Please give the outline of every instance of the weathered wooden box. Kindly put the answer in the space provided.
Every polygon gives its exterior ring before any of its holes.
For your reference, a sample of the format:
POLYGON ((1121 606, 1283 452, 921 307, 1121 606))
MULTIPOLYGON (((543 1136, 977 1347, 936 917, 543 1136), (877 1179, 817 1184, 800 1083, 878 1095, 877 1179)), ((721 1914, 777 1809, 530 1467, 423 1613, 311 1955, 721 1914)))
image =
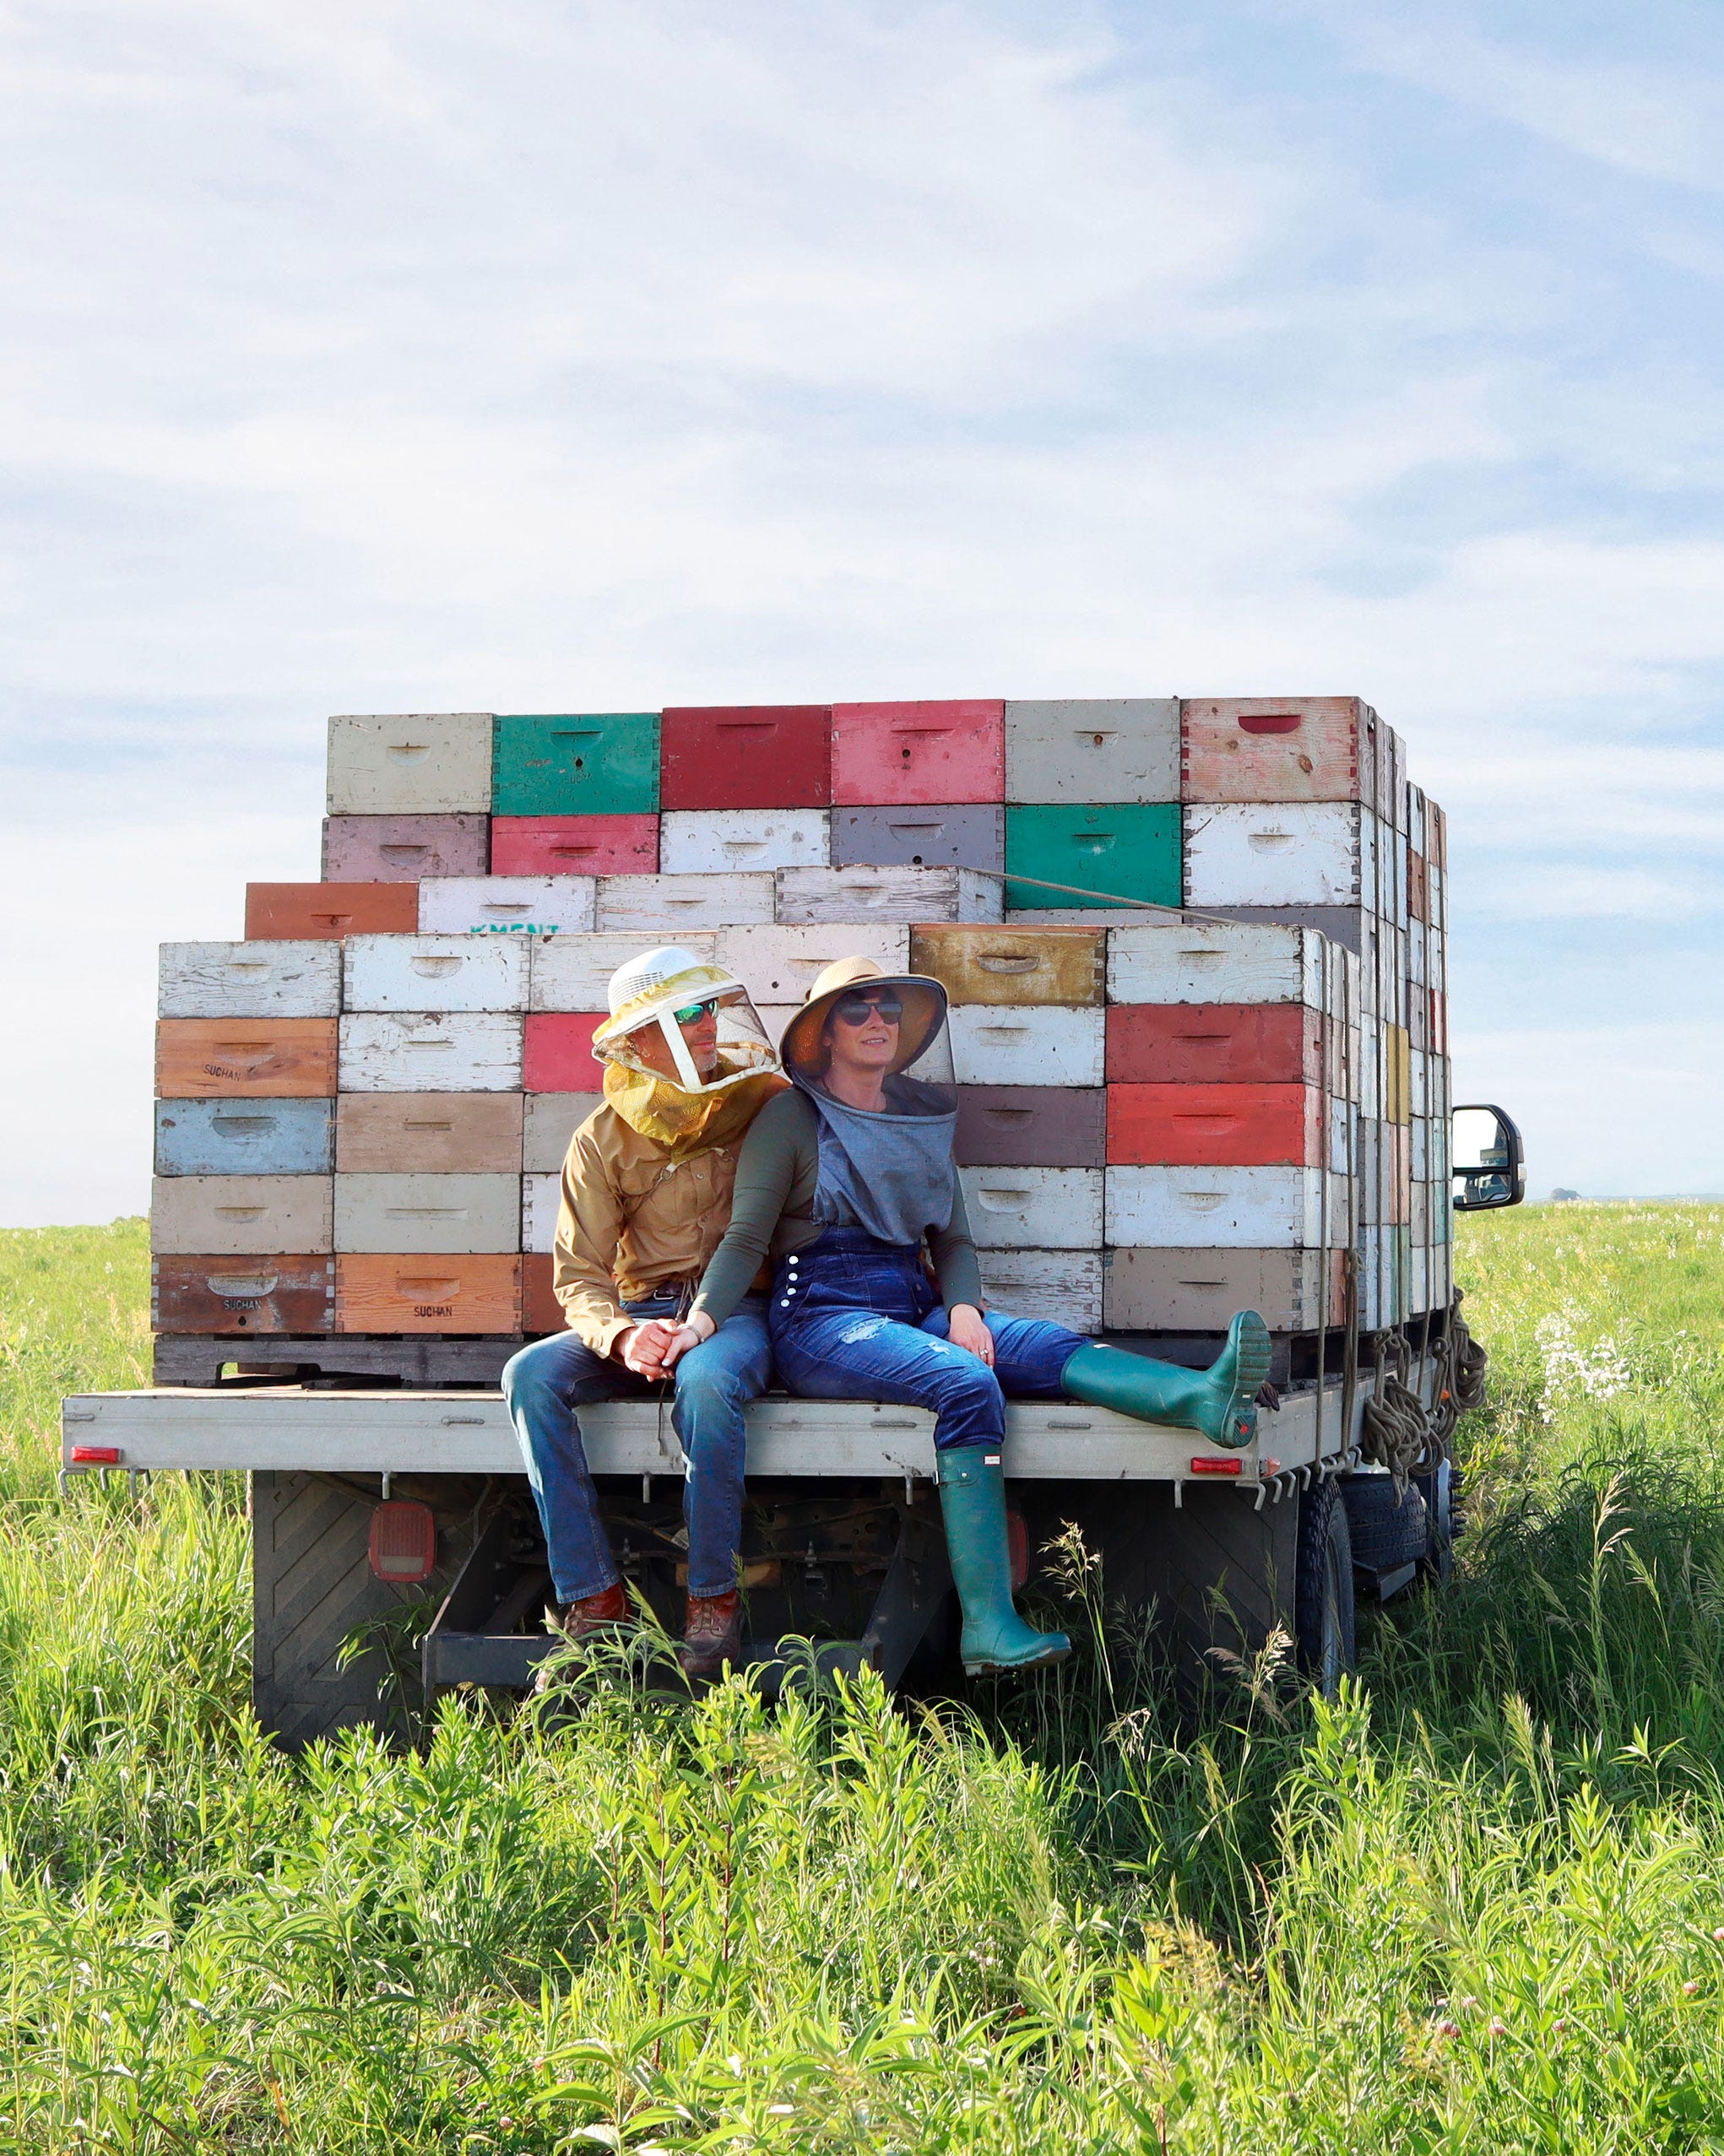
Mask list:
POLYGON ((1013 804, 1090 803, 1175 803, 1179 799, 1180 710, 1175 698, 1006 701, 1004 712, 1006 799, 1013 804))
POLYGON ((420 1092, 447 1093, 522 1090, 522 1017, 519 1014, 481 1012, 464 1014, 354 1013, 340 1020, 340 1091, 344 1092, 420 1092))
POLYGON ((336 1092, 336 1018, 264 1018, 163 1019, 157 1023, 155 1091, 163 1098, 235 1097, 312 1097, 336 1092))
POLYGON ((245 1174, 270 1175, 327 1174, 333 1170, 333 1101, 326 1097, 296 1099, 160 1099, 155 1105, 155 1169, 158 1176, 245 1174))
POLYGON ((384 1254, 461 1254, 513 1252, 520 1247, 520 1184, 518 1173, 337 1173, 333 1194, 333 1237, 335 1251, 384 1254))
POLYGON ((328 723, 328 807, 331 815, 468 812, 487 813, 491 808, 492 717, 487 713, 337 716, 328 723))
POLYGON ((523 1163, 523 1096, 514 1092, 442 1093, 345 1092, 337 1104, 335 1167, 344 1174, 518 1175, 523 1163))
POLYGON ((326 940, 165 943, 160 948, 158 1016, 164 1018, 320 1018, 338 1016, 341 1005, 341 954, 339 946, 326 940))
POLYGON ((152 1249, 160 1254, 323 1254, 332 1249, 332 1180, 328 1176, 212 1175, 157 1178, 153 1186, 151 1219, 152 1249))
POLYGON ((529 940, 520 934, 484 938, 453 934, 402 936, 351 936, 343 946, 343 1006, 349 1012, 396 1011, 454 1013, 524 1011, 527 1004, 529 940))

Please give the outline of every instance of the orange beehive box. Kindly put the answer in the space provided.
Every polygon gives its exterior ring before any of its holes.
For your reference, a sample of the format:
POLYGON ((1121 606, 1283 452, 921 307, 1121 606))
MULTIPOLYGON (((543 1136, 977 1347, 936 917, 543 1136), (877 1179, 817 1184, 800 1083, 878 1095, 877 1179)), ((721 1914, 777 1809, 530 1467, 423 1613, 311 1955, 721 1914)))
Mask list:
POLYGON ((247 886, 245 931, 247 940, 339 939, 351 934, 414 932, 419 928, 417 883, 320 882, 317 883, 251 883, 247 886))
POLYGON ((522 1260, 522 1330, 529 1334, 558 1333, 567 1330, 567 1322, 561 1306, 553 1292, 552 1283, 555 1259, 551 1253, 524 1253, 522 1260))
POLYGON ((1320 1165, 1321 1089, 1297 1084, 1113 1084, 1108 1086, 1107 1159, 1109 1165, 1213 1166, 1320 1165))
POLYGON ((316 1097, 336 1093, 338 1020, 333 1018, 266 1019, 192 1019, 158 1020, 156 1040, 156 1094, 162 1098, 236 1097, 316 1097))
POLYGON ((519 1257, 512 1254, 411 1255, 342 1254, 336 1259, 335 1330, 338 1333, 494 1335, 515 1333, 520 1330, 521 1271, 519 1257))

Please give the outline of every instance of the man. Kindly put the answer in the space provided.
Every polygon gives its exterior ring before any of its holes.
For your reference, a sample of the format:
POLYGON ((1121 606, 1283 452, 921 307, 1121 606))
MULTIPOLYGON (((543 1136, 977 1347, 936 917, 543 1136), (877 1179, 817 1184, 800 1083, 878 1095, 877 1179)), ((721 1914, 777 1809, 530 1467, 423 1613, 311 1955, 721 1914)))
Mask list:
POLYGON ((740 1650, 737 1563, 744 1484, 745 1406, 766 1388, 771 1367, 763 1295, 750 1293, 715 1334, 669 1368, 664 1356, 729 1218, 737 1151, 754 1114, 787 1083, 742 983, 713 964, 673 945, 649 951, 618 970, 609 983, 610 1019, 594 1032, 594 1051, 605 1064, 604 1103, 574 1133, 563 1168, 553 1284, 570 1330, 526 1346, 507 1364, 501 1381, 545 1535, 561 1628, 574 1640, 629 1618, 630 1601, 603 1526, 574 1410, 585 1402, 650 1395, 656 1384, 675 1383, 674 1425, 687 1461, 688 1606, 680 1661, 691 1677, 713 1677, 740 1650))

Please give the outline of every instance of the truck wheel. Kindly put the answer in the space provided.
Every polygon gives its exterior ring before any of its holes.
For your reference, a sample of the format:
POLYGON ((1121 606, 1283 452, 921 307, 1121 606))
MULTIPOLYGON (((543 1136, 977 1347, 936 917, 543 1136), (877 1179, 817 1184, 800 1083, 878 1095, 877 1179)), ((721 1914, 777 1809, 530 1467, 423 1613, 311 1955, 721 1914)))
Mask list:
POLYGON ((1333 1478, 1318 1481, 1300 1495, 1294 1584, 1294 1637, 1300 1667, 1326 1698, 1335 1698, 1342 1677, 1353 1670, 1355 1658, 1355 1627, 1352 1550, 1346 1505, 1333 1478))
POLYGON ((1424 1501, 1429 1528, 1427 1547, 1420 1555, 1428 1576, 1439 1584, 1447 1583, 1453 1571, 1453 1542, 1459 1526, 1455 1509, 1459 1473, 1445 1458, 1429 1474, 1414 1476, 1412 1481, 1424 1501))
POLYGON ((1392 1475, 1380 1474, 1349 1475, 1337 1479, 1347 1515, 1353 1562, 1379 1574, 1425 1559, 1432 1545, 1431 1525, 1418 1477, 1412 1478, 1399 1493, 1392 1475))

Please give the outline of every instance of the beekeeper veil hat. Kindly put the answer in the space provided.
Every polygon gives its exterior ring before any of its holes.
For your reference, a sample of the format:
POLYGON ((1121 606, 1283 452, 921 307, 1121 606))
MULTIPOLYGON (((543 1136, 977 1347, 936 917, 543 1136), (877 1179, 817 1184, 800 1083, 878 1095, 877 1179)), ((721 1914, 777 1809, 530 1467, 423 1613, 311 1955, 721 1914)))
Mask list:
POLYGON ((594 1055, 615 1068, 669 1081, 692 1097, 726 1091, 748 1077, 778 1070, 778 1060, 745 984, 727 969, 680 946, 664 946, 646 951, 614 972, 608 985, 610 1016, 594 1032, 594 1055))

